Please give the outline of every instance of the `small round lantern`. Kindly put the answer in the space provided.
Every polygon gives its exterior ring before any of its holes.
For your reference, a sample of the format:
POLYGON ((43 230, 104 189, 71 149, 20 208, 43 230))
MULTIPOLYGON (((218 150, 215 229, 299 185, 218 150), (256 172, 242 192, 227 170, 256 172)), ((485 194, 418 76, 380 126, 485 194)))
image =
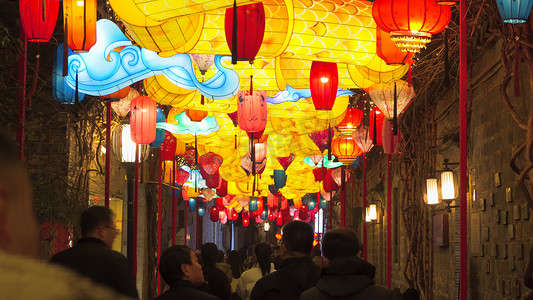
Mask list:
POLYGON ((354 139, 350 136, 346 136, 337 138, 332 141, 332 151, 334 155, 338 158, 339 162, 342 162, 346 164, 351 164, 357 157, 363 153, 361 149, 357 145, 354 139))

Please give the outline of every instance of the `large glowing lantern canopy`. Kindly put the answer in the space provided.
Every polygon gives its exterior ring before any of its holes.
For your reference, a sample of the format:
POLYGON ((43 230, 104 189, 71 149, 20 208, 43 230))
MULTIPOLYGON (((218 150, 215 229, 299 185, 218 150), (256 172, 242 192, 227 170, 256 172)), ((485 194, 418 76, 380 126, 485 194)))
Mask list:
POLYGON ((451 18, 451 10, 449 6, 437 4, 435 0, 375 0, 373 6, 372 11, 373 17, 377 25, 385 31, 390 33, 390 37, 402 51, 419 52, 426 44, 430 42, 432 35, 440 32, 446 28, 451 18))
POLYGON ((334 104, 336 98, 338 86, 338 71, 336 63, 313 61, 310 72, 310 89, 313 102, 316 110, 331 110, 334 104))
POLYGON ((363 113, 362 111, 358 109, 353 107, 348 107, 344 119, 336 126, 339 131, 342 135, 351 135, 361 123, 363 117, 363 113))
POLYGON ((57 20, 60 2, 56 0, 19 0, 19 8, 21 21, 23 29, 28 41, 33 42, 48 42, 53 33, 57 20))
POLYGON ((254 3, 237 7, 235 1, 233 8, 226 9, 225 18, 225 33, 226 41, 232 54, 232 63, 235 64, 239 61, 246 61, 253 62, 261 46, 263 40, 265 29, 265 13, 263 3, 254 3))
POLYGON ((134 142, 138 144, 149 144, 155 140, 156 134, 156 119, 157 109, 155 101, 148 97, 144 96, 140 96, 132 100, 130 107, 131 117, 130 115, 131 137, 134 142))

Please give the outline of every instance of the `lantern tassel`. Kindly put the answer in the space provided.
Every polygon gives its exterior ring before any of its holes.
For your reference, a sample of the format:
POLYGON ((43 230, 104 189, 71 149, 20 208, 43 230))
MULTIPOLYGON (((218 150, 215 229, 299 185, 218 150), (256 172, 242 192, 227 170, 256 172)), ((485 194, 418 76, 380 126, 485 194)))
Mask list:
POLYGON ((204 96, 202 93, 201 98, 201 105, 204 105, 205 101, 204 100, 204 96))
POLYGON ((397 119, 397 85, 395 81, 394 86, 394 104, 393 126, 393 135, 396 136, 397 134, 397 126, 398 128, 397 119))
POLYGON ((331 131, 331 127, 329 123, 328 124, 328 159, 330 162, 332 158, 331 157, 331 146, 332 140, 331 131))
POLYGON ((519 40, 515 40, 514 46, 515 48, 515 52, 514 79, 514 96, 519 98, 520 94, 520 83, 519 72, 520 52, 520 47, 518 41, 519 40))
POLYGON ((78 72, 76 69, 75 84, 75 104, 78 104, 79 103, 78 86, 78 72))
POLYGON ((198 148, 197 143, 197 136, 195 131, 195 165, 198 165, 198 153, 197 146, 198 148))
POLYGON ((251 152, 252 170, 252 175, 255 176, 255 146, 253 138, 253 132, 252 135, 252 139, 250 139, 251 147, 251 152))
POLYGON ((233 12, 232 41, 232 64, 237 64, 237 57, 238 59, 237 50, 237 23, 237 4, 236 0, 234 0, 233 8, 233 12))
POLYGON ((444 31, 444 68, 445 66, 444 73, 444 85, 445 87, 449 86, 450 82, 449 77, 449 59, 448 54, 449 50, 448 39, 447 28, 445 28, 444 31))
POLYGON ((256 195, 255 194, 256 184, 256 177, 254 174, 254 178, 252 190, 252 196, 256 195))
POLYGON ((234 140, 234 149, 237 149, 237 136, 235 133, 234 140))
POLYGON ((374 130, 373 131, 373 135, 372 140, 374 145, 377 145, 377 130, 376 126, 377 127, 376 115, 376 111, 374 108, 374 113, 373 126, 374 130))
POLYGON ((408 73, 408 87, 412 87, 412 64, 409 64, 408 73))
POLYGON ((63 72, 62 76, 64 77, 68 76, 68 30, 68 26, 67 17, 65 17, 64 22, 64 33, 63 52, 63 72))

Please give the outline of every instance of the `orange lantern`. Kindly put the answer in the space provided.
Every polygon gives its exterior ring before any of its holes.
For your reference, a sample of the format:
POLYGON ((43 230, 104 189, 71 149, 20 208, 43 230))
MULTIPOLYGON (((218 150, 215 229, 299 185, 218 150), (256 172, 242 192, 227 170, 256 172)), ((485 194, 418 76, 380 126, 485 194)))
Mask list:
POLYGON ((332 142, 332 150, 333 154, 337 157, 340 162, 347 164, 351 164, 357 157, 363 153, 361 149, 357 145, 355 141, 352 136, 345 136, 334 139, 332 142))
POLYGON ((346 114, 344 118, 337 126, 337 128, 342 135, 350 135, 356 130, 357 126, 359 126, 363 117, 363 112, 356 108, 351 107, 347 108, 346 114))
POLYGON ((21 21, 24 32, 29 42, 48 42, 53 33, 57 20, 59 9, 59 1, 53 0, 19 0, 19 8, 21 21))
POLYGON ((316 110, 331 110, 334 104, 336 98, 338 86, 338 71, 336 63, 313 61, 311 66, 310 75, 310 89, 313 102, 316 110))
POLYGON ((208 113, 207 111, 195 110, 189 109, 186 111, 186 115, 194 122, 198 122, 202 121, 206 116, 207 118, 208 113))
POLYGON ((127 97, 130 91, 130 87, 128 86, 120 90, 107 95, 101 96, 102 99, 108 99, 112 100, 121 99, 127 97))
POLYGON ((403 65, 412 63, 413 52, 407 52, 401 51, 394 41, 390 40, 390 34, 378 27, 377 29, 376 46, 377 55, 386 62, 387 65, 403 65))
POLYGON ((238 96, 238 124, 241 129, 249 133, 258 132, 263 132, 267 123, 267 112, 266 91, 253 91, 251 95, 249 91, 239 91, 238 96))
POLYGON ((140 96, 132 100, 130 108, 131 115, 130 119, 131 139, 137 144, 149 144, 155 140, 156 134, 156 109, 157 109, 155 101, 148 97, 144 96, 140 96))
POLYGON ((432 34, 438 33, 445 29, 451 18, 451 11, 449 6, 437 4, 435 0, 375 0, 373 6, 372 11, 373 17, 377 25, 385 31, 390 33, 390 37, 403 52, 419 52, 431 39, 432 34))
POLYGON ((63 0, 63 11, 66 18, 66 24, 64 29, 68 35, 68 44, 72 51, 77 52, 87 52, 96 42, 97 3, 97 0, 63 0))

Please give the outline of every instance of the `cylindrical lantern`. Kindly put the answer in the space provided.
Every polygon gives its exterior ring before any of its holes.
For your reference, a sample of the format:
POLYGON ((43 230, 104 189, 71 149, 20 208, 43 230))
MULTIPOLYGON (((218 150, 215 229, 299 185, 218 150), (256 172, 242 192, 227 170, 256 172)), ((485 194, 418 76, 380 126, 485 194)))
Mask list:
POLYGON ((131 129, 131 137, 134 142, 138 144, 149 144, 155 140, 156 134, 156 102, 149 97, 141 96, 132 100, 130 108, 131 115, 130 119, 131 129))
POLYGON ((261 137, 257 143, 255 140, 250 140, 249 151, 251 157, 251 153, 254 153, 256 159, 252 158, 251 159, 257 163, 260 163, 264 161, 267 155, 268 145, 267 143, 268 135, 265 135, 261 137), (254 151, 253 152, 251 148, 253 143, 254 147, 254 151))
POLYGON ((220 185, 217 187, 216 192, 217 196, 220 197, 225 197, 228 193, 227 181, 223 179, 221 179, 220 185))
POLYGON ((97 3, 97 0, 63 0, 63 12, 67 19, 67 28, 63 28, 68 32, 68 46, 75 52, 87 52, 96 42, 97 3))
POLYGON ((248 227, 250 222, 249 217, 250 219, 250 214, 248 212, 244 211, 242 213, 242 223, 244 227, 248 227))
POLYGON ((198 207, 198 215, 199 217, 203 217, 205 212, 205 205, 204 201, 200 201, 197 203, 198 207))
POLYGON ((279 189, 284 187, 287 179, 287 176, 285 170, 274 170, 273 175, 274 183, 275 187, 279 189))
POLYGON ((426 179, 426 194, 424 198, 425 202, 430 205, 437 204, 440 202, 439 197, 438 187, 438 183, 436 178, 430 178, 426 179))
POLYGON ((206 116, 207 118, 208 113, 207 111, 197 110, 188 109, 187 111, 186 109, 186 114, 190 119, 190 120, 194 122, 198 122, 202 121, 206 116))
POLYGON ((267 123, 267 114, 266 91, 257 91, 253 90, 252 96, 249 91, 239 91, 238 96, 238 124, 241 129, 247 132, 259 132, 264 131, 267 123))
POLYGON ((382 135, 380 134, 379 133, 382 128, 383 123, 385 118, 383 113, 381 113, 377 107, 375 107, 370 111, 369 118, 369 134, 375 145, 382 145, 382 135))
POLYGON ((344 119, 336 126, 339 131, 341 135, 351 135, 361 123, 363 117, 363 113, 362 111, 358 109, 353 107, 348 107, 344 119))
POLYGON ((441 5, 437 4, 435 0, 376 0, 373 5, 372 12, 373 17, 377 25, 386 32, 390 32, 390 37, 402 51, 419 52, 431 39, 432 34, 438 33, 445 29, 451 18, 451 11, 449 6, 441 5))
POLYGON ((504 23, 513 24, 521 24, 526 22, 532 9, 533 0, 500 0, 496 1, 499 11, 504 23))
POLYGON ((249 210, 251 212, 255 212, 258 208, 258 201, 256 197, 251 197, 251 199, 248 204, 249 210))
MULTIPOLYGON (((164 141, 166 137, 165 136, 167 131, 163 129, 156 129, 156 137, 155 139, 150 145, 151 148, 159 148, 162 144, 164 141)), ((156 117, 156 123, 161 122, 165 122, 166 118, 165 114, 163 112, 160 108, 157 108, 156 117)), ((174 151, 175 149, 175 141, 174 143, 174 151)))
POLYGON ((457 198, 458 196, 458 191, 457 176, 454 172, 449 169, 445 169, 441 174, 441 198, 444 200, 452 200, 457 198))
MULTIPOLYGON (((56 55, 54 55, 53 64, 52 89, 54 98, 61 104, 76 104, 76 100, 80 102, 84 99, 85 94, 81 93, 78 91, 76 99, 76 94, 75 90, 70 87, 67 83, 63 74, 63 56, 64 44, 62 43, 57 46, 56 51, 56 55)), ((74 53, 68 48, 68 54, 70 55, 74 53)))
MULTIPOLYGON (((196 205, 197 199, 195 197, 188 199, 188 204, 189 210, 190 212, 194 212, 196 209, 196 205)), ((202 202, 204 201, 199 201, 202 202)))
POLYGON ((299 211, 299 218, 302 220, 307 220, 309 217, 309 207, 305 205, 303 205, 299 211))
POLYGON ((339 162, 342 162, 346 164, 351 164, 357 157, 363 153, 361 149, 357 145, 354 139, 350 136, 345 136, 343 137, 337 138, 332 141, 332 153, 338 158, 339 162))
POLYGON ((176 147, 176 139, 173 134, 167 131, 164 131, 164 140, 160 147, 161 148, 161 152, 162 160, 165 161, 170 161, 174 160, 176 147))
POLYGON ((225 33, 226 41, 232 54, 234 64, 238 61, 249 61, 252 63, 260 48, 263 40, 265 29, 265 14, 263 4, 259 2, 226 9, 225 18, 225 33), (237 12, 234 17, 235 8, 237 12), (237 22, 233 23, 235 19, 237 22), (236 39, 234 36, 236 33, 236 39))
POLYGON ((211 207, 209 213, 211 222, 217 222, 219 219, 219 215, 218 210, 216 206, 212 206, 214 207, 211 207))
POLYGON ((41 42, 45 43, 49 41, 53 33, 57 20, 59 9, 59 1, 55 0, 19 0, 19 9, 22 26, 25 34, 29 42, 41 42))
POLYGON ((264 206, 263 209, 263 211, 260 216, 262 220, 268 220, 269 210, 268 211, 268 206, 264 206))
POLYGON ((316 110, 331 110, 334 104, 336 98, 338 86, 338 71, 336 63, 313 61, 310 72, 310 89, 313 102, 316 110))

